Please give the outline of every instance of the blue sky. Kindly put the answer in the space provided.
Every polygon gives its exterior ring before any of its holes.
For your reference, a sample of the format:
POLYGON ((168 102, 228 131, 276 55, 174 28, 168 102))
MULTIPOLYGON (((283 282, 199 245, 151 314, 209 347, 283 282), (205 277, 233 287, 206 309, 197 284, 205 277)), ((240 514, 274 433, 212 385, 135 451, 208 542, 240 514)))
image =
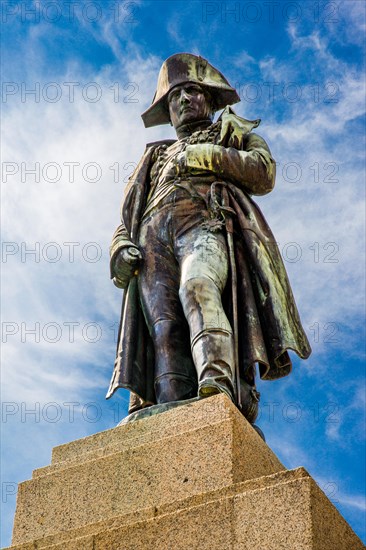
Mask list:
POLYGON ((112 370, 121 294, 109 281, 108 248, 113 231, 118 224, 120 199, 127 179, 148 141, 174 136, 171 126, 144 129, 140 116, 153 99, 157 74, 163 60, 181 50, 202 55, 219 68, 237 89, 242 100, 234 109, 243 117, 263 119, 258 132, 267 140, 279 167, 275 191, 258 200, 280 246, 313 354, 305 363, 295 357, 293 374, 285 380, 258 383, 262 395, 260 424, 270 446, 288 468, 305 467, 365 542, 365 489, 364 268, 364 59, 365 3, 355 0, 339 2, 287 1, 266 2, 138 1, 129 2, 75 1, 71 13, 68 2, 2 1, 2 213, 3 217, 2 272, 2 497, 1 546, 10 544, 17 483, 30 478, 33 469, 49 464, 53 446, 113 427, 126 413, 128 393, 120 390, 111 401, 104 400, 112 370))

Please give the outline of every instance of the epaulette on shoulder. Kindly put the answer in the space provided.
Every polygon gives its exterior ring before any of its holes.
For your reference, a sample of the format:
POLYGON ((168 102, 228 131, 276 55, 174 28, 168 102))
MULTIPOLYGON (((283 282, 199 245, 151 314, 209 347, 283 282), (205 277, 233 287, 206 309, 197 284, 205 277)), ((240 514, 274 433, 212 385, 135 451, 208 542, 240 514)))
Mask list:
POLYGON ((166 145, 170 146, 171 145, 177 141, 176 139, 165 139, 167 140, 162 140, 151 142, 146 145, 147 149, 149 147, 162 145, 166 145))

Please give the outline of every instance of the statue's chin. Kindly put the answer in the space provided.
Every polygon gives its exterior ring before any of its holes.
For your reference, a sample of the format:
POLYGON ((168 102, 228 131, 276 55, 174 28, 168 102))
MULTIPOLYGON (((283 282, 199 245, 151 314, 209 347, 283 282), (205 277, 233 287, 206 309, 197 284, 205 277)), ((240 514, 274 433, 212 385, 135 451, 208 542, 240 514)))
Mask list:
POLYGON ((189 112, 186 112, 180 117, 179 124, 178 128, 187 124, 196 122, 196 121, 200 120, 200 118, 199 116, 198 118, 196 113, 192 111, 187 111, 189 112))

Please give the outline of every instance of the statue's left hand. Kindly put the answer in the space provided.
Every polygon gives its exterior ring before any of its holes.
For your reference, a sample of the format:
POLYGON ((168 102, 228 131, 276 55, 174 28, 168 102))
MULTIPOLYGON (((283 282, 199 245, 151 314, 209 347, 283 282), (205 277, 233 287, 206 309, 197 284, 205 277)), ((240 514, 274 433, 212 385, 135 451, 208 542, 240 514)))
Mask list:
POLYGON ((244 140, 248 133, 249 133, 260 124, 261 120, 260 119, 250 120, 245 119, 235 114, 231 108, 227 106, 221 116, 221 130, 219 144, 225 147, 233 147, 240 150, 243 149, 244 140))
POLYGON ((244 119, 243 121, 237 116, 233 114, 226 114, 222 118, 222 125, 221 129, 220 138, 218 144, 226 147, 233 147, 240 150, 242 148, 244 136, 248 133, 244 119))

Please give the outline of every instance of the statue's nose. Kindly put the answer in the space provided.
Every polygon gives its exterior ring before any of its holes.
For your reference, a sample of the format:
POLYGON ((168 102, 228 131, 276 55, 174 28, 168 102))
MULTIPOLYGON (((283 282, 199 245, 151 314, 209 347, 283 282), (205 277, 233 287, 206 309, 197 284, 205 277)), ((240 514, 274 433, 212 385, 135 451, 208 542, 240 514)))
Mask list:
POLYGON ((188 93, 184 90, 181 90, 181 94, 180 99, 181 103, 188 103, 190 101, 190 97, 188 93))

